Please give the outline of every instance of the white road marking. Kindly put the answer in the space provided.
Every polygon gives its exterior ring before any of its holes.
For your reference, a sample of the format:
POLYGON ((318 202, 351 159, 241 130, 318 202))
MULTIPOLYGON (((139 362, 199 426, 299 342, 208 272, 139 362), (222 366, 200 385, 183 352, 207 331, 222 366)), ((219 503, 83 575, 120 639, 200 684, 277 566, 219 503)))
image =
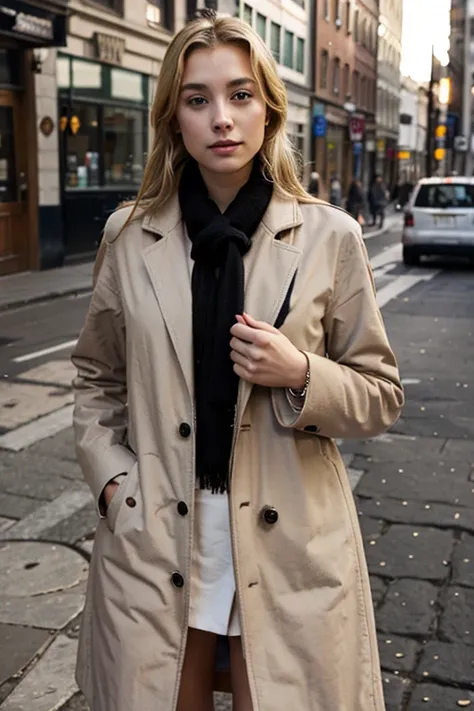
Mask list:
POLYGON ((65 520, 70 518, 78 511, 90 504, 93 500, 90 490, 85 483, 79 482, 74 482, 74 489, 65 491, 58 497, 35 510, 30 514, 4 531, 0 533, 0 539, 32 539, 39 538, 43 532, 48 530, 65 520))
POLYGON ((12 431, 0 436, 0 449, 5 449, 18 452, 30 446, 38 441, 54 435, 67 428, 72 426, 73 405, 69 405, 65 407, 39 418, 12 431))
POLYGON ((427 270, 412 270, 408 273, 398 277, 380 289, 377 294, 377 303, 380 309, 392 300, 422 281, 428 281, 432 279, 438 274, 440 273, 439 270, 427 270))
POLYGON ((77 344, 77 339, 69 341, 51 347, 40 350, 27 354, 14 358, 13 361, 17 363, 21 363, 36 359, 59 351, 73 348, 77 344))

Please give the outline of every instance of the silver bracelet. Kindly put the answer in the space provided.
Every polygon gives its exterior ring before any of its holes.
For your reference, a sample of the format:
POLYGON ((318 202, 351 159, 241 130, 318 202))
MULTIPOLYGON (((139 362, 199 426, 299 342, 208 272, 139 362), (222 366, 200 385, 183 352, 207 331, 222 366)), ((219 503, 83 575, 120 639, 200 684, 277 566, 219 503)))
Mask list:
POLYGON ((293 388, 288 388, 288 391, 291 396, 295 398, 305 398, 310 382, 310 365, 308 359, 308 367, 305 376, 305 381, 303 389, 294 390, 293 388))

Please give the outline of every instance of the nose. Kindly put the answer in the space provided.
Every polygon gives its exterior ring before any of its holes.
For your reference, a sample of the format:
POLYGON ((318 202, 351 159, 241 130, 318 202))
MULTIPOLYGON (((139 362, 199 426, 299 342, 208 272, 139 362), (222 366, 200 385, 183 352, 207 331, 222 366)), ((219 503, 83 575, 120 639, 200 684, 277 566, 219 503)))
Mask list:
POLYGON ((233 121, 228 112, 225 106, 217 106, 215 114, 213 120, 213 128, 215 132, 230 131, 233 127, 233 121))

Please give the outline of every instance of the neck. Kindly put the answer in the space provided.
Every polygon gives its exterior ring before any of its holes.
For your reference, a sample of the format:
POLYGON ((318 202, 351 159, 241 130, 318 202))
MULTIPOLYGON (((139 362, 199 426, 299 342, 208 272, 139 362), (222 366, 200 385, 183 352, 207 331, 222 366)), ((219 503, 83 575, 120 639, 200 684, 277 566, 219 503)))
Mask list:
POLYGON ((230 174, 211 172, 200 166, 201 175, 208 190, 209 196, 216 204, 223 214, 227 208, 232 202, 241 188, 247 183, 251 173, 253 164, 251 162, 238 171, 230 174))

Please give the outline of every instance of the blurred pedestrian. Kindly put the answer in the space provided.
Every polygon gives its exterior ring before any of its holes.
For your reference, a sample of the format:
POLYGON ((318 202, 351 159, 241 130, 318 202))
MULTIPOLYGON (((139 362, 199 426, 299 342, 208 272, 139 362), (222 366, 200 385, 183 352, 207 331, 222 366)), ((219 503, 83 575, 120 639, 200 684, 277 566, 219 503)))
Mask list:
POLYGON ((337 176, 333 175, 330 182, 330 188, 329 201, 332 205, 340 207, 342 203, 342 187, 340 182, 337 176))
POLYGON ((99 269, 86 321, 72 358, 79 372, 75 382, 75 437, 79 460, 100 512, 80 637, 77 679, 92 711, 211 711, 216 659, 222 669, 221 649, 228 650, 234 711, 285 711, 292 709, 383 711, 384 706, 370 589, 354 501, 334 437, 373 438, 397 419, 403 399, 397 366, 380 319, 360 228, 347 214, 315 200, 301 186, 286 129, 287 96, 270 51, 246 22, 206 11, 176 34, 165 54, 152 110, 153 144, 136 204, 117 210, 108 220, 99 255, 99 269))
POLYGON ((314 171, 311 174, 308 189, 309 194, 315 197, 319 197, 320 191, 320 176, 318 172, 314 171))
POLYGON ((383 181, 382 176, 378 175, 369 192, 369 204, 372 217, 372 226, 376 226, 377 218, 379 221, 380 230, 383 226, 385 218, 385 212, 388 201, 388 196, 387 189, 383 181))
POLYGON ((354 179, 349 186, 346 208, 349 213, 360 223, 364 221, 364 193, 361 181, 358 179, 354 179))

